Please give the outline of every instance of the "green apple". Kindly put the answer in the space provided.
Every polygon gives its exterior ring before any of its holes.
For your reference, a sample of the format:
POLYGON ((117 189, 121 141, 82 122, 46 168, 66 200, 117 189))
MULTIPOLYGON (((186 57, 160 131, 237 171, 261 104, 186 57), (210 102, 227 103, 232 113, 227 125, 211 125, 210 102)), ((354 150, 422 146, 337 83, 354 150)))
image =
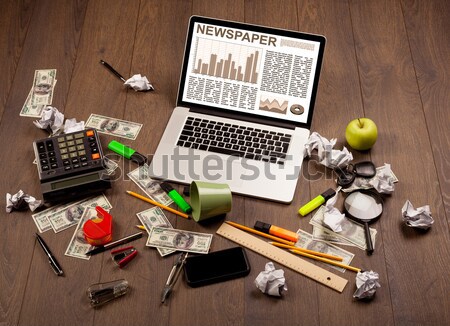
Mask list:
POLYGON ((347 126, 345 134, 347 142, 352 149, 361 150, 367 150, 371 148, 375 143, 377 139, 378 133, 376 124, 371 119, 365 118, 360 118, 351 121, 347 126))

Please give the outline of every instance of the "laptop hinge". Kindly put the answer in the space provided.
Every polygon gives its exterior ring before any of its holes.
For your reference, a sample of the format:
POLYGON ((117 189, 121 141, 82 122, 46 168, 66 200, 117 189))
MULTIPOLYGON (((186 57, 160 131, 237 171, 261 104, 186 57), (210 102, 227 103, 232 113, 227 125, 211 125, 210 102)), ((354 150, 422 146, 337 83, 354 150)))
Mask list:
POLYGON ((191 112, 199 113, 207 115, 212 115, 214 116, 227 118, 237 120, 249 122, 261 124, 277 127, 289 129, 295 129, 296 125, 278 120, 267 118, 263 118, 237 112, 236 113, 232 112, 220 111, 209 108, 209 109, 205 108, 195 107, 189 107, 191 112))

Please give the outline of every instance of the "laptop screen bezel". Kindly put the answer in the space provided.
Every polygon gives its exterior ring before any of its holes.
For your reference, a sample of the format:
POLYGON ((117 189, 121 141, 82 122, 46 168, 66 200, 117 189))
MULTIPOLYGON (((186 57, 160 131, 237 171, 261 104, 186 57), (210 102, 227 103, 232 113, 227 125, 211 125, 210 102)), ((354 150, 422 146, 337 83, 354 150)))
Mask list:
POLYGON ((320 74, 322 67, 326 39, 323 35, 305 33, 296 31, 275 28, 233 21, 216 19, 202 16, 191 16, 189 23, 184 52, 182 69, 180 77, 177 101, 177 106, 187 107, 194 110, 197 109, 204 113, 214 115, 222 116, 268 124, 269 125, 277 125, 299 127, 310 129, 316 100, 320 74), (299 39, 314 41, 320 43, 317 60, 317 67, 314 77, 309 110, 306 123, 283 119, 252 114, 244 111, 235 111, 222 108, 185 101, 182 100, 183 96, 191 47, 194 28, 196 23, 201 23, 258 32, 260 33, 273 34, 277 36, 284 36, 299 39))

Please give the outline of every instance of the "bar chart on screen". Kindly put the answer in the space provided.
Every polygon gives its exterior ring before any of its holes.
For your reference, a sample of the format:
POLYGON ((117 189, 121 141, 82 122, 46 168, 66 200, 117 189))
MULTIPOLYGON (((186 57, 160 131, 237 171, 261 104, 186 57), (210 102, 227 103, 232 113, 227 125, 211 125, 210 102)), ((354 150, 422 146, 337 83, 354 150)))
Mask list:
POLYGON ((194 64, 192 73, 215 77, 256 84, 258 79, 258 74, 260 67, 261 55, 262 51, 260 48, 202 38, 197 38, 196 46, 194 54, 194 64))

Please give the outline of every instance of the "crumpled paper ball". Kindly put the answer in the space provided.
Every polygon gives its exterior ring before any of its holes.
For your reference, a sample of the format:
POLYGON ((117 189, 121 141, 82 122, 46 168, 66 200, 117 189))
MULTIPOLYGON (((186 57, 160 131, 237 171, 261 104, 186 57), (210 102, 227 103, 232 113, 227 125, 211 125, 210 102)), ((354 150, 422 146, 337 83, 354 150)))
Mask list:
POLYGON ((140 74, 136 74, 127 80, 126 80, 124 84, 131 87, 132 88, 136 91, 145 91, 154 90, 153 86, 151 84, 147 78, 146 76, 141 76, 140 74))
POLYGON ((402 212, 403 220, 408 226, 425 230, 429 229, 434 222, 434 220, 431 215, 430 207, 427 205, 414 209, 412 204, 408 199, 402 208, 402 212))
POLYGON ((42 201, 35 198, 34 197, 24 193, 21 189, 19 192, 13 195, 9 193, 6 194, 6 212, 9 213, 13 210, 25 210, 28 208, 32 211, 33 211, 42 205, 42 201))
POLYGON ((259 289, 264 293, 273 296, 281 296, 283 291, 287 291, 287 287, 285 283, 284 271, 282 269, 276 270, 272 262, 268 262, 265 266, 265 270, 260 273, 255 280, 255 286, 259 289))
POLYGON ((356 285, 357 289, 353 295, 354 298, 359 299, 372 299, 376 292, 376 289, 382 287, 378 281, 379 277, 378 273, 371 271, 365 271, 363 272, 358 272, 356 276, 356 285))

